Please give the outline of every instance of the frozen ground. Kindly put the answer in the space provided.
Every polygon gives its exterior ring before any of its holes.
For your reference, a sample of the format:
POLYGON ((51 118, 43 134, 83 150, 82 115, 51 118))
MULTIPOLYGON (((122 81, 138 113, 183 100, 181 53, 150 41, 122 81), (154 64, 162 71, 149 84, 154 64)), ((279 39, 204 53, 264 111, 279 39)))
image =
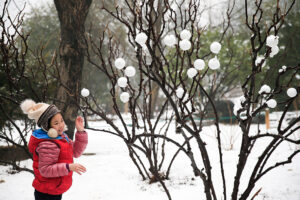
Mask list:
MULTIPOLYGON (((153 184, 149 185, 147 181, 142 180, 128 155, 127 149, 123 142, 115 136, 100 132, 88 131, 89 135, 89 143, 85 153, 95 153, 95 155, 83 156, 74 161, 80 163, 86 166, 87 172, 81 176, 76 174, 73 177, 74 180, 72 188, 63 195, 63 199, 68 200, 109 200, 126 199, 137 200, 141 199, 146 200, 166 200, 167 198, 162 188, 159 184, 153 184)), ((265 176, 256 186, 254 192, 261 188, 263 188, 255 200, 300 200, 300 156, 298 155, 293 159, 293 163, 277 169, 265 176)), ((170 192, 173 200, 181 200, 185 199, 194 200, 204 199, 202 183, 198 177, 193 180, 192 172, 188 159, 181 153, 175 162, 171 172, 170 180, 165 182, 170 192)), ((4 180, 0 184, 0 200, 33 200, 33 190, 31 184, 34 176, 27 172, 23 172, 12 175, 7 173, 8 167, 0 166, 0 180, 4 180)), ((240 136, 238 127, 221 126, 224 133, 224 139, 229 142, 224 144, 224 148, 229 149, 230 140, 233 140, 233 149, 224 151, 224 163, 226 172, 227 186, 228 191, 232 186, 238 152, 240 136)), ((221 182, 219 171, 214 170, 219 167, 218 157, 216 149, 212 148, 216 143, 214 137, 214 127, 206 127, 203 132, 203 139, 207 142, 209 149, 209 153, 212 159, 211 163, 213 170, 216 187, 220 200, 222 194, 220 186, 216 183, 221 182)), ((280 158, 293 149, 299 147, 288 145, 283 145, 275 154, 271 161, 274 162, 281 160, 280 158)), ((256 160, 258 155, 267 140, 259 142, 255 147, 253 156, 249 158, 249 164, 256 160)), ((89 125, 102 128, 106 126, 104 122, 98 122, 89 125)), ((173 125, 171 125, 171 136, 179 141, 181 136, 172 133, 173 125)), ((23 161, 22 164, 31 167, 32 161, 23 161)), ((166 147, 171 153, 175 150, 173 146, 167 145, 166 147)), ((249 174, 249 168, 246 168, 246 174, 249 174)), ((257 126, 253 126, 254 132, 257 126)), ((245 185, 246 181, 240 184, 245 185)))

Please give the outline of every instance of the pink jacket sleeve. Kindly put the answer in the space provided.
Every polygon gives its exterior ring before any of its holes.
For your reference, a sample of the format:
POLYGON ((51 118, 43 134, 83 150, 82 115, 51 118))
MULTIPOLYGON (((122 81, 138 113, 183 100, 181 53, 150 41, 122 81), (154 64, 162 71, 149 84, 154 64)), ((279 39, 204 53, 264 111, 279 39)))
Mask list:
POLYGON ((80 157, 84 151, 87 145, 88 141, 88 137, 86 132, 85 131, 83 132, 79 132, 77 131, 75 135, 75 142, 73 144, 73 156, 76 158, 80 157))
POLYGON ((49 141, 44 141, 46 142, 41 142, 38 146, 36 150, 39 156, 39 160, 38 167, 40 172, 42 176, 47 178, 54 177, 58 177, 68 175, 69 172, 66 166, 66 163, 57 163, 60 152, 60 148, 54 143, 49 141))

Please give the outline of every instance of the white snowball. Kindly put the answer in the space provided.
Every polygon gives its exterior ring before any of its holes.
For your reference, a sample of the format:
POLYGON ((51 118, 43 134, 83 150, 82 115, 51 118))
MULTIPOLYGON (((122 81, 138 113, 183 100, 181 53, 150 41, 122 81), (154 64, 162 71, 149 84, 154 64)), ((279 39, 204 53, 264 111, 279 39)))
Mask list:
POLYGON ((197 70, 194 68, 190 68, 187 70, 187 74, 189 78, 192 78, 197 75, 197 70))
POLYGON ((191 42, 189 40, 185 39, 184 39, 180 41, 179 44, 180 48, 184 51, 189 50, 191 47, 191 42))
MULTIPOLYGON (((257 66, 261 63, 264 58, 263 56, 259 56, 256 58, 255 65, 257 66)), ((266 64, 265 59, 262 65, 263 68, 266 64)))
POLYGON ((142 45, 146 43, 148 37, 147 36, 145 33, 141 32, 142 33, 137 34, 135 40, 136 42, 142 46, 142 45))
POLYGON ((297 90, 294 88, 289 88, 287 91, 287 95, 292 98, 296 96, 297 96, 297 90))
POLYGON ((127 103, 129 101, 129 97, 130 97, 129 93, 125 92, 122 92, 120 95, 120 99, 123 103, 127 103))
POLYGON ((214 42, 210 45, 210 49, 212 53, 217 54, 218 54, 221 49, 221 44, 218 42, 214 42))
POLYGON ((261 94, 264 92, 265 93, 270 93, 271 91, 271 90, 270 86, 269 86, 265 84, 266 85, 263 85, 260 89, 258 93, 261 94))
POLYGON ((167 46, 172 47, 176 44, 176 40, 177 41, 175 36, 173 35, 167 35, 164 39, 164 44, 167 46))
POLYGON ((126 67, 125 71, 125 75, 129 77, 133 77, 136 73, 136 71, 134 67, 133 66, 130 66, 126 67))
POLYGON ((194 67, 198 70, 203 70, 205 66, 205 64, 204 60, 200 59, 196 59, 194 62, 194 67))
POLYGON ((268 107, 270 108, 274 108, 278 105, 277 104, 276 100, 272 99, 271 99, 266 102, 268 107))
POLYGON ((124 68, 124 67, 126 63, 124 59, 122 58, 117 58, 115 61, 115 66, 117 69, 121 69, 124 68))
POLYGON ((176 95, 178 98, 182 98, 184 92, 183 88, 179 87, 176 91, 176 95))
POLYGON ((120 77, 117 82, 120 87, 126 87, 127 85, 127 78, 125 77, 120 77))
POLYGON ((267 37, 266 44, 267 46, 272 47, 277 46, 279 41, 279 37, 278 36, 270 35, 267 37))
POLYGON ((220 68, 220 64, 219 60, 215 57, 215 58, 210 59, 208 63, 209 68, 213 70, 215 70, 219 68, 220 68))
POLYGON ((191 36, 191 35, 190 31, 189 31, 185 29, 181 31, 180 36, 180 37, 183 41, 184 39, 189 40, 191 36))
POLYGON ((285 71, 286 71, 287 67, 286 66, 282 66, 282 70, 285 71))
POLYGON ((81 90, 81 94, 84 98, 85 97, 89 96, 90 93, 88 89, 84 88, 81 90))
POLYGON ((270 57, 272 58, 273 57, 277 54, 278 54, 279 50, 278 46, 273 46, 271 49, 270 57))

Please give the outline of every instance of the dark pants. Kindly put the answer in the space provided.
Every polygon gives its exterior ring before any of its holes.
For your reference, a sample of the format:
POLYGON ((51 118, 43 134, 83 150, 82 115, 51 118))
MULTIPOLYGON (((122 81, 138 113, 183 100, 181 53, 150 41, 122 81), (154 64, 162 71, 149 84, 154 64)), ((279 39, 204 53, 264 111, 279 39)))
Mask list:
POLYGON ((53 195, 42 193, 36 190, 35 190, 34 194, 35 198, 35 200, 61 200, 62 198, 62 194, 60 195, 53 195))

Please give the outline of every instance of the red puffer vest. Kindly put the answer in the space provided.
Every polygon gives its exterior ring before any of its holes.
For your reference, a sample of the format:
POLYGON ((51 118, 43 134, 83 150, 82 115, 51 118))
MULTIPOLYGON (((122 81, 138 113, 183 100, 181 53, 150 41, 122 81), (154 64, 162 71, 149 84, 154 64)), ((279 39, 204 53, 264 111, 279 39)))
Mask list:
POLYGON ((50 141, 56 143, 60 149, 59 159, 57 163, 73 163, 73 147, 69 138, 68 141, 60 136, 54 139, 49 137, 46 132, 41 129, 35 130, 31 136, 28 147, 30 152, 33 154, 33 167, 35 178, 32 185, 37 191, 53 195, 59 195, 67 191, 71 187, 72 183, 72 176, 73 172, 71 171, 68 175, 60 177, 48 178, 42 176, 38 168, 39 158, 38 154, 36 153, 36 149, 39 143, 45 141, 50 141))

